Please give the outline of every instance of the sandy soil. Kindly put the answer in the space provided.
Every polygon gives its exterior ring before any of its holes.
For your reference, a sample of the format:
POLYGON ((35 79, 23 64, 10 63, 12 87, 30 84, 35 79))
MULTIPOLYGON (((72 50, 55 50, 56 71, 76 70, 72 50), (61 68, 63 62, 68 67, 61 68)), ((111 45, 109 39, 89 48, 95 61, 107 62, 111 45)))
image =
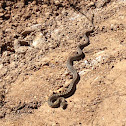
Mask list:
POLYGON ((125 126, 126 124, 126 44, 126 0, 68 0, 40 0, 24 0, 26 1, 14 0, 1 0, 0 3, 0 126, 125 126), (65 87, 65 85, 69 84, 72 77, 66 67, 66 63, 69 56, 76 52, 77 45, 82 42, 84 42, 83 34, 92 27, 90 20, 94 13, 94 31, 89 36, 90 44, 82 50, 85 54, 85 58, 79 61, 74 61, 74 66, 77 70, 80 76, 80 80, 76 86, 76 91, 71 97, 67 98, 68 105, 66 109, 58 108, 50 108, 47 103, 48 97, 54 92, 62 91, 65 87))

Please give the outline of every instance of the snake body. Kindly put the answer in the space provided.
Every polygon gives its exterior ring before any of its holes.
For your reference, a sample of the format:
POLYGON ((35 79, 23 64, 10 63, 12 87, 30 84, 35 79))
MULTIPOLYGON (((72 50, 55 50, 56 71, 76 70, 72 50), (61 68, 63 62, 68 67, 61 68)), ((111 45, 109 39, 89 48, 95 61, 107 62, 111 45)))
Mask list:
POLYGON ((67 61, 67 69, 72 73, 73 77, 73 78, 66 91, 61 93, 53 94, 48 98, 48 105, 53 108, 56 108, 60 106, 64 109, 65 107, 66 109, 67 103, 65 99, 68 95, 72 93, 73 89, 73 88, 78 80, 79 80, 79 77, 77 72, 75 68, 74 70, 73 63, 73 61, 80 60, 84 55, 82 51, 83 48, 89 44, 89 42, 88 33, 92 32, 94 28, 93 24, 92 22, 92 26, 93 26, 91 30, 86 31, 84 35, 85 41, 85 43, 83 44, 79 44, 77 47, 77 54, 73 56, 70 56, 67 61))

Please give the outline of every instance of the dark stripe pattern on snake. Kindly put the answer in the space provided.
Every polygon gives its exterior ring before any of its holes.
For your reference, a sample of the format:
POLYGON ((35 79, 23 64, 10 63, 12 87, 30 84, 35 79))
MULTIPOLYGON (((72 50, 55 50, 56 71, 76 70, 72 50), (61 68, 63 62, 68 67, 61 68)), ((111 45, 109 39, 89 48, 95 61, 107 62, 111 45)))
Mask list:
POLYGON ((74 69, 73 65, 73 61, 79 60, 83 58, 84 54, 82 51, 82 49, 88 45, 89 45, 89 39, 88 36, 90 35, 88 34, 92 32, 94 28, 93 21, 91 21, 92 25, 92 26, 91 30, 86 31, 84 35, 85 41, 85 43, 79 44, 77 47, 77 54, 73 56, 70 56, 67 61, 67 69, 72 73, 73 77, 73 78, 66 91, 61 93, 53 94, 50 96, 49 95, 48 101, 48 105, 53 108, 57 108, 61 106, 64 110, 65 109, 67 105, 67 103, 65 99, 70 94, 73 92, 73 88, 78 80, 79 78, 78 74, 76 70, 77 69, 74 69))

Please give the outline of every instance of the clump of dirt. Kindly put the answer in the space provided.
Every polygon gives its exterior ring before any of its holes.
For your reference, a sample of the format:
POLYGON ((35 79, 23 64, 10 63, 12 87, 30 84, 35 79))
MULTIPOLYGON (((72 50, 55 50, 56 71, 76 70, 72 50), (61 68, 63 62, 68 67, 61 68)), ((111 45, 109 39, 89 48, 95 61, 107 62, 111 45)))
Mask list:
POLYGON ((38 125, 83 125, 89 126, 104 125, 126 125, 125 116, 125 95, 126 53, 126 13, 125 15, 126 7, 126 0, 85 0, 87 1, 79 0, 7 0, 9 1, 1 0, 0 3, 0 76, 0 125, 5 126, 18 125, 22 126, 31 125, 33 126, 38 125), (94 28, 93 32, 88 35, 89 36, 90 44, 83 49, 85 56, 85 58, 79 61, 74 61, 74 66, 77 70, 80 76, 80 80, 76 87, 75 93, 67 99, 68 105, 67 109, 63 110, 60 108, 50 108, 47 103, 48 96, 54 91, 57 92, 63 91, 70 82, 72 77, 66 67, 67 58, 77 51, 77 47, 80 43, 84 43, 84 33, 92 28, 91 18, 94 13, 94 17, 93 20, 94 28))

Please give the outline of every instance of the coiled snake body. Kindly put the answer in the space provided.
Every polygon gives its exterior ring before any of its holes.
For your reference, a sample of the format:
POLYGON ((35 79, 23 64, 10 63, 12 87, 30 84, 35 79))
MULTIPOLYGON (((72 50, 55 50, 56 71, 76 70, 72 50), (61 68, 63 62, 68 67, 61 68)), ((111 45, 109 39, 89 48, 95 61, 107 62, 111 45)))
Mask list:
POLYGON ((94 28, 93 23, 94 22, 91 22, 93 27, 92 28, 91 30, 86 31, 84 35, 85 41, 85 43, 83 44, 79 44, 77 47, 77 54, 73 56, 70 56, 67 61, 67 69, 72 73, 73 77, 73 78, 66 91, 61 93, 53 94, 48 98, 48 105, 53 108, 56 108, 60 106, 64 109, 65 107, 66 109, 67 103, 65 99, 68 95, 72 93, 73 88, 78 80, 79 80, 79 77, 77 72, 75 68, 74 70, 73 63, 73 61, 78 60, 80 60, 84 55, 82 51, 83 48, 89 44, 89 41, 88 34, 93 31, 94 28))

